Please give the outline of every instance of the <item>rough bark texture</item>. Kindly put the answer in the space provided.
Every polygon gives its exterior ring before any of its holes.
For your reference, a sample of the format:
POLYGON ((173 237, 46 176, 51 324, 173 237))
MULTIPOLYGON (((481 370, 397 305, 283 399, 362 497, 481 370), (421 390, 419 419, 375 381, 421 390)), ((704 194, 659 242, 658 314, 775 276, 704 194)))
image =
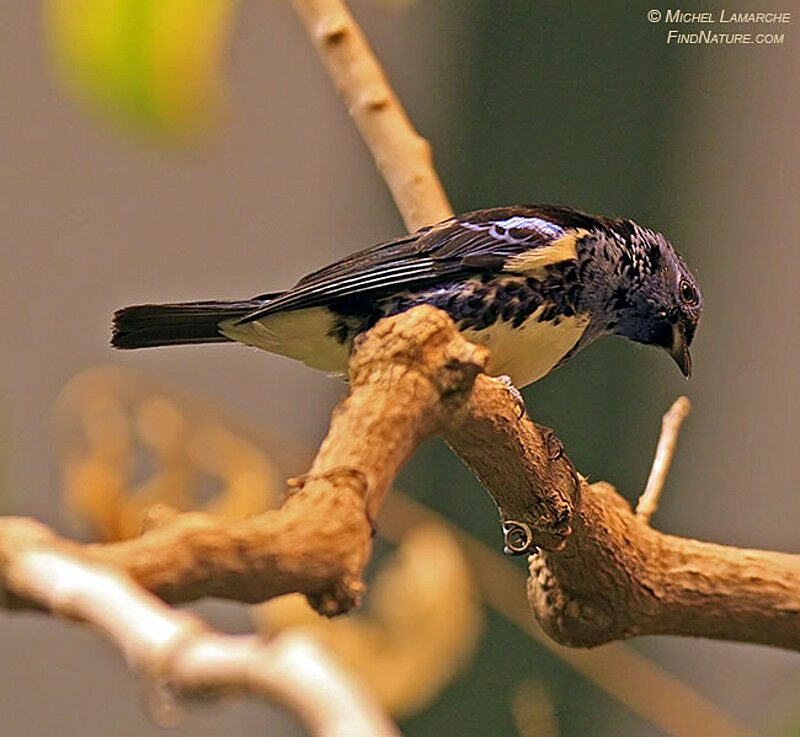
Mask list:
MULTIPOLYGON (((294 483, 295 489, 281 509, 236 522, 198 514, 154 516, 153 527, 136 540, 116 544, 87 546, 82 553, 125 570, 141 585, 173 603, 214 595, 253 603, 294 590, 306 594, 319 611, 332 615, 357 606, 364 587, 361 576, 371 551, 372 522, 397 471, 422 441, 441 433, 483 483, 505 517, 528 524, 541 551, 530 558, 529 599, 534 613, 550 636, 565 644, 586 646, 643 634, 674 634, 712 637, 800 649, 800 556, 727 547, 663 534, 651 529, 607 483, 589 484, 575 471, 553 432, 519 416, 512 395, 504 384, 479 373, 486 364, 486 350, 466 342, 446 315, 428 306, 381 321, 358 345, 351 364, 349 394, 335 410, 329 432, 308 474, 294 483)), ((0 523, 0 580, 5 586, 8 607, 29 605, 2 575, 4 561, 12 560, 19 544, 30 545, 30 535, 41 537, 41 545, 77 552, 81 546, 62 541, 40 526, 9 518, 0 523)))
POLYGON ((500 384, 481 375, 470 398, 469 419, 464 425, 446 430, 445 437, 490 493, 504 517, 529 523, 541 552, 530 557, 529 598, 533 611, 547 633, 562 644, 588 646, 644 634, 689 635, 767 644, 800 650, 800 556, 776 552, 741 549, 672 536, 655 531, 634 514, 627 502, 607 483, 588 484, 574 468, 550 429, 537 426, 526 418, 516 421, 514 401, 500 384))
MULTIPOLYGON (((292 491, 281 509, 238 521, 197 513, 153 514, 142 537, 120 543, 88 545, 84 551, 91 559, 121 568, 144 587, 172 603, 213 596, 255 603, 289 592, 304 593, 319 611, 332 616, 358 605, 364 587, 361 575, 370 557, 374 518, 396 474, 420 443, 450 423, 463 419, 475 377, 486 364, 487 351, 462 339, 448 316, 430 308, 418 308, 398 317, 381 321, 360 344, 350 364, 350 392, 334 411, 329 431, 307 475, 292 482, 292 491)), ((0 521, 0 554, 3 532, 15 519, 0 521)))
POLYGON ((579 502, 579 478, 568 458, 564 455, 562 444, 549 428, 537 426, 526 417, 520 418, 508 388, 484 374, 478 378, 469 402, 467 420, 459 425, 451 425, 445 432, 445 439, 486 488, 496 503, 502 518, 526 523, 536 532, 536 544, 548 548, 560 548, 571 531, 572 517, 579 502))
POLYGON ((736 548, 667 535, 650 528, 633 514, 628 504, 607 483, 583 484, 572 534, 562 552, 542 552, 530 559, 529 598, 535 613, 548 634, 567 645, 591 645, 644 634, 690 635, 773 645, 790 649, 800 649, 800 556, 774 552, 736 548))

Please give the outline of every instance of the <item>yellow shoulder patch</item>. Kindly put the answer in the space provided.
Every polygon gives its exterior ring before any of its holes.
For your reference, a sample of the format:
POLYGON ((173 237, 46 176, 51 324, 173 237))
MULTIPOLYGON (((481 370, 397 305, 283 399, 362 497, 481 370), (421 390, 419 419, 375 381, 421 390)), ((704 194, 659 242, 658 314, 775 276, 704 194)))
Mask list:
POLYGON ((564 235, 544 246, 536 247, 510 258, 504 267, 504 271, 526 274, 539 270, 547 266, 576 258, 576 245, 579 240, 590 233, 587 229, 578 228, 564 235))

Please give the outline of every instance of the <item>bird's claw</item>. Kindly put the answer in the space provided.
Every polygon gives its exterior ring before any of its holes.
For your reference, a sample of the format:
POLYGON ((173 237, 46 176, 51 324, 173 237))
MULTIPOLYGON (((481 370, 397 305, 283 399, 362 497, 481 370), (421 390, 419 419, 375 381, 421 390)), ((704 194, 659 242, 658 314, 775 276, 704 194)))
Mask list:
POLYGON ((501 375, 494 378, 506 387, 510 394, 518 411, 518 415, 517 419, 521 419, 526 414, 526 408, 524 400, 520 391, 513 383, 511 379, 508 375, 501 375))

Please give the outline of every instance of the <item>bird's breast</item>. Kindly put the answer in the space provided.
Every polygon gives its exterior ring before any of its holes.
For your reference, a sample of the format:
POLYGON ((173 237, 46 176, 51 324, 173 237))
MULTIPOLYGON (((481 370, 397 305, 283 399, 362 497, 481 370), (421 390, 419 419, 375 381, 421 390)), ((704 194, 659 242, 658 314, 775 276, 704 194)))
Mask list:
MULTIPOLYGON (((475 309, 466 309, 467 303, 460 299, 457 304, 466 311, 462 314, 452 308, 448 311, 457 324, 463 323, 465 314, 471 317, 471 327, 461 328, 462 334, 470 341, 486 346, 491 353, 487 370, 490 375, 508 375, 517 386, 524 386, 544 376, 560 362, 578 342, 589 324, 589 316, 584 314, 555 315, 553 305, 546 303, 541 305, 520 323, 497 316, 493 323, 475 317, 475 309)), ((269 315, 260 320, 240 325, 233 320, 220 324, 221 332, 232 339, 298 360, 314 368, 339 376, 346 373, 355 326, 341 334, 338 328, 344 325, 342 316, 324 306, 269 315)), ((426 294, 425 303, 442 306, 426 294)), ((355 319, 355 324, 367 318, 355 319)))
POLYGON ((542 305, 516 328, 510 321, 498 320, 490 326, 480 329, 469 328, 461 331, 468 340, 486 346, 491 353, 487 371, 490 375, 508 375, 516 386, 521 387, 531 383, 546 375, 573 349, 584 333, 590 321, 589 314, 578 314, 567 317, 561 316, 546 320, 541 319, 548 309, 548 305, 542 305))

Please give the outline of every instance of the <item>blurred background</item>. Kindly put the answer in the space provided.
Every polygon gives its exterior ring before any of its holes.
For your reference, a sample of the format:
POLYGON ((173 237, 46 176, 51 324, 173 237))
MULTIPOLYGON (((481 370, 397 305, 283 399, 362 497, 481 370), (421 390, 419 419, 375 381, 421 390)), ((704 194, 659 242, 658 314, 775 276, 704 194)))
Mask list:
MULTIPOLYGON (((198 416, 233 440, 228 455, 203 473, 217 479, 214 489, 197 498, 190 474, 163 482, 183 505, 199 504, 234 486, 230 458, 264 482, 239 495, 242 513, 273 502, 274 479, 301 472, 345 387, 289 360, 233 345, 115 353, 108 346, 110 313, 129 303, 244 297, 286 287, 307 271, 403 230, 393 203, 288 3, 262 0, 53 0, 0 4, 2 106, 0 110, 2 258, 0 297, 4 319, 0 376, 0 512, 36 516, 67 534, 109 538, 129 534, 79 493, 86 478, 107 481, 103 509, 122 510, 124 494, 155 472, 135 466, 136 443, 156 448, 156 469, 196 467, 203 452, 178 452, 198 416), (94 375, 61 394, 71 377, 101 363, 125 371, 94 375), (110 481, 103 460, 125 457, 125 474, 110 481)), ((694 404, 655 523, 660 530, 729 544, 799 552, 797 475, 799 252, 793 227, 800 172, 800 47, 794 25, 780 26, 786 43, 775 46, 667 46, 665 26, 645 19, 651 2, 463 2, 353 0, 352 7, 416 126, 432 142, 439 171, 456 211, 521 202, 555 202, 633 219, 665 232, 697 273, 707 303, 694 351, 695 377, 689 385, 663 356, 608 338, 524 392, 531 416, 556 429, 577 467, 592 479, 608 479, 632 502, 646 481, 662 413, 680 392, 694 404)), ((408 680, 428 683, 428 693, 393 697, 405 734, 650 736, 667 732, 498 613, 481 593, 476 604, 459 553, 430 530, 421 550, 444 555, 460 588, 438 592, 462 614, 458 640, 442 646, 442 663, 411 662, 408 680)), ((0 616, 0 708, 4 735, 143 735, 160 733, 140 705, 147 696, 116 653, 87 630, 27 614, 0 616)), ((800 735, 800 672, 796 655, 762 647, 664 637, 636 639, 627 645, 717 707, 743 734, 800 735)), ((494 505, 442 443, 424 446, 398 479, 397 486, 496 551, 502 544, 494 505)), ((173 735, 301 734, 293 718, 262 704, 237 702, 184 714, 173 735)), ((206 602, 196 609, 227 631, 288 626, 306 614, 206 602)), ((379 627, 382 654, 407 649, 380 600, 355 632, 325 635, 363 645, 366 628, 379 627)), ((395 539, 379 544, 378 576, 397 565, 395 539)), ((757 0, 751 10, 799 10, 757 0)))

